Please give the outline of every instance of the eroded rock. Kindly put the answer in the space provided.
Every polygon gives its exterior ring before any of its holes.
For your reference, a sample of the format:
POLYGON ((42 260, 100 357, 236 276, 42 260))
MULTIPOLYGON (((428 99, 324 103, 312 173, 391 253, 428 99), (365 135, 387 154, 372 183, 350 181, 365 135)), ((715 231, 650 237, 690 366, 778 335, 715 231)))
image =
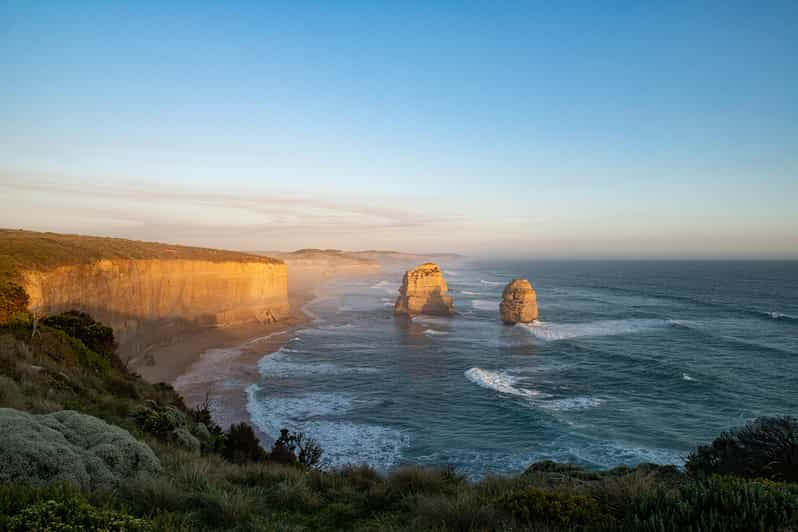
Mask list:
POLYGON ((539 313, 536 298, 536 293, 533 287, 529 281, 525 279, 514 279, 504 289, 500 306, 500 318, 505 324, 525 323, 533 321, 537 319, 539 313))
POLYGON ((453 302, 451 297, 447 295, 448 287, 440 269, 436 264, 428 262, 406 272, 404 276, 399 296, 394 307, 394 314, 399 315, 411 315, 421 314, 445 316, 450 316, 454 314, 453 302))

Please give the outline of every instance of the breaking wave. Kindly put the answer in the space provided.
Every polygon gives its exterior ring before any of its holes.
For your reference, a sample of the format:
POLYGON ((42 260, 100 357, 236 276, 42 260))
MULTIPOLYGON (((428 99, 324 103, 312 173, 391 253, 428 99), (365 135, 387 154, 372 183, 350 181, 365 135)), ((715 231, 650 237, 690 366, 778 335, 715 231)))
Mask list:
POLYGON ((281 428, 301 428, 307 435, 321 442, 324 448, 322 466, 326 468, 340 467, 349 464, 365 463, 377 468, 386 469, 398 464, 403 449, 409 445, 409 437, 399 430, 375 424, 324 419, 328 417, 339 417, 361 405, 349 395, 334 393, 308 393, 297 396, 258 397, 261 389, 258 385, 250 385, 247 389, 247 411, 254 426, 270 438, 276 438, 281 428))
POLYGON ((506 284, 500 281, 493 281, 485 280, 481 279, 480 282, 481 283, 485 285, 496 286, 500 286, 504 284, 506 284))
POLYGON ((530 398, 539 396, 540 392, 514 386, 520 379, 504 372, 493 372, 475 367, 464 372, 465 377, 473 383, 484 388, 491 389, 500 393, 530 398))
POLYGON ((296 351, 284 347, 274 353, 261 358, 257 365, 260 374, 265 377, 271 377, 323 375, 334 375, 350 373, 374 373, 379 371, 376 368, 368 367, 348 367, 326 362, 306 362, 287 360, 287 357, 296 351))
POLYGON ((553 323, 538 321, 528 324, 518 324, 539 340, 546 341, 553 341, 584 337, 595 337, 620 335, 636 333, 669 326, 668 320, 660 319, 627 319, 623 320, 605 320, 583 323, 553 323))
POLYGON ((798 317, 791 315, 779 312, 766 312, 765 314, 772 319, 777 320, 798 321, 798 317))
POLYGON ((476 299, 471 301, 472 306, 477 309, 481 310, 492 311, 498 311, 498 302, 489 300, 476 299))
POLYGON ((432 336, 441 335, 445 335, 450 334, 446 331, 443 331, 431 329, 425 329, 424 334, 432 336))
POLYGON ((554 411, 561 411, 582 410, 595 407, 600 405, 604 402, 602 400, 594 397, 574 397, 570 398, 566 398, 549 400, 539 402, 538 405, 542 408, 554 411))
POLYGON ((682 379, 686 381, 695 381, 696 379, 686 373, 682 373, 682 379))

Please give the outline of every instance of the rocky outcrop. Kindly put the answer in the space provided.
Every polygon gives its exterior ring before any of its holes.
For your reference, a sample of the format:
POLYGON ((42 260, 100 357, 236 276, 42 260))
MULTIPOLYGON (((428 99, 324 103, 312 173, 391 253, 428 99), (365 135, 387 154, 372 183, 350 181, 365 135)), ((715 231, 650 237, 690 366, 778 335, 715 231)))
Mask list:
POLYGON ((149 346, 171 340, 178 334, 200 327, 220 327, 249 322, 273 322, 289 313, 287 266, 280 261, 253 260, 231 261, 148 259, 103 259, 92 263, 60 266, 44 271, 23 271, 20 276, 22 284, 30 299, 29 308, 49 313, 77 309, 91 314, 95 319, 112 326, 123 359, 143 354, 149 346))
POLYGON ((507 324, 523 323, 533 321, 538 318, 538 309, 535 290, 529 281, 525 279, 514 279, 504 289, 500 306, 500 317, 503 322, 507 324))
POLYGON ((405 273, 399 296, 394 307, 394 314, 399 315, 411 315, 422 314, 448 316, 454 314, 452 298, 447 295, 448 288, 440 269, 435 263, 425 263, 405 273))
POLYGON ((104 486, 111 487, 143 473, 154 474, 161 470, 161 465, 151 449, 144 443, 137 440, 125 430, 108 424, 97 418, 72 411, 62 411, 45 415, 33 415, 13 409, 2 408, 0 412, 0 482, 20 483, 40 486, 55 483, 69 482, 83 489, 92 489, 104 486))

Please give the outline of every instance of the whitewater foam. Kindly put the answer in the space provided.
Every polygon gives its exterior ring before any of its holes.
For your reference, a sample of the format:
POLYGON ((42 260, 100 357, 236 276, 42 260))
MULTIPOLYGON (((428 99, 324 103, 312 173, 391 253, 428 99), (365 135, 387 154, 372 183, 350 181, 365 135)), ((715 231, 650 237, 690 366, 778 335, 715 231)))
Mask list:
POLYGON ((381 280, 370 287, 371 289, 383 291, 390 294, 396 294, 399 290, 401 284, 391 281, 385 280, 381 280))
POLYGON ((471 303, 474 308, 479 310, 494 311, 498 312, 499 303, 491 300, 476 299, 471 301, 471 303))
POLYGON ((668 320, 652 319, 628 319, 626 320, 605 320, 583 323, 553 323, 538 321, 532 323, 516 325, 531 333, 536 339, 543 341, 553 341, 584 337, 597 337, 630 334, 669 326, 668 320))
POLYGON ((541 395, 538 391, 521 388, 515 386, 520 380, 520 379, 505 372, 491 372, 478 367, 474 367, 464 372, 466 378, 473 383, 484 388, 491 389, 500 393, 530 398, 541 395))
POLYGON ((570 398, 566 398, 541 401, 537 404, 542 408, 554 411, 560 411, 583 410, 596 407, 604 403, 601 399, 593 397, 574 397, 570 398))
POLYGON ((692 377, 688 374, 686 373, 682 373, 682 379, 686 381, 695 381, 696 379, 692 377))
POLYGON ((282 428, 299 430, 322 443, 324 450, 321 467, 333 468, 351 464, 365 463, 380 469, 387 469, 399 463, 403 449, 409 445, 409 437, 399 430, 381 425, 323 418, 328 416, 341 417, 362 404, 345 394, 329 393, 308 393, 297 396, 279 396, 264 398, 257 397, 261 389, 258 385, 250 385, 247 389, 247 411, 254 426, 271 438, 276 438, 282 428))
POLYGON ((432 336, 441 335, 445 335, 450 334, 446 331, 442 331, 433 329, 426 329, 425 331, 424 329, 424 334, 432 336))
POLYGON ((500 286, 504 284, 503 282, 499 281, 492 281, 481 279, 480 278, 480 283, 484 284, 485 285, 496 286, 500 286))
POLYGON ((797 320, 798 322, 798 317, 791 315, 779 312, 767 312, 766 315, 775 320, 797 320))
POLYGON ((284 347, 277 351, 260 359, 257 364, 259 372, 263 377, 279 377, 300 375, 304 376, 319 375, 336 375, 350 373, 377 373, 378 369, 371 367, 349 367, 327 362, 304 362, 297 360, 288 360, 289 355, 299 352, 284 347))

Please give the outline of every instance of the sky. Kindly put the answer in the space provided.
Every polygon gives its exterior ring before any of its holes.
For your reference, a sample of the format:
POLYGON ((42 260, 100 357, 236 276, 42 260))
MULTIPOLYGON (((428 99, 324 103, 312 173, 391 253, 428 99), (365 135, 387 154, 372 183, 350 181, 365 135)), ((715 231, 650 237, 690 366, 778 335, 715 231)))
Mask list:
POLYGON ((468 255, 543 258, 798 258, 798 2, 345 2, 3 1, 0 5, 0 227, 102 235, 244 250, 286 250, 309 247, 463 253, 468 255))

